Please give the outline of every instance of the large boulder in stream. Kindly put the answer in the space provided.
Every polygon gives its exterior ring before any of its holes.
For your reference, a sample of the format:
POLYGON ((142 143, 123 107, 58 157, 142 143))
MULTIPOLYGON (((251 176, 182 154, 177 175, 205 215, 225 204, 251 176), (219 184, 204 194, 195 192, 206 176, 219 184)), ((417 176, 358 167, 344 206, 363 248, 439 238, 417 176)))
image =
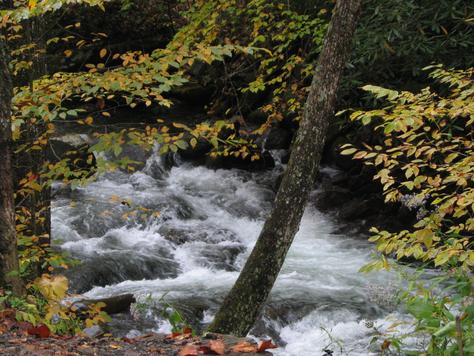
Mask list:
POLYGON ((66 274, 70 281, 70 285, 74 292, 82 293, 88 290, 93 286, 104 286, 119 283, 125 280, 136 280, 162 278, 175 278, 178 273, 178 264, 170 258, 166 257, 165 252, 157 252, 157 256, 153 256, 142 254, 136 254, 132 255, 126 251, 107 251, 92 257, 83 258, 80 265, 67 271, 66 274))
POLYGON ((89 149, 93 142, 92 138, 88 135, 84 134, 67 134, 60 136, 54 137, 50 139, 46 154, 48 159, 49 160, 54 163, 58 162, 64 159, 68 159, 68 164, 71 170, 81 169, 86 169, 95 172, 96 160, 93 154, 89 153, 89 149))
POLYGON ((116 314, 120 313, 129 312, 131 304, 137 302, 133 294, 125 294, 108 297, 92 299, 94 298, 83 298, 76 301, 72 303, 71 308, 75 308, 77 312, 86 312, 91 305, 99 303, 104 303, 105 305, 102 310, 110 314, 116 314))
POLYGON ((276 127, 271 129, 268 133, 267 137, 265 139, 264 147, 266 150, 283 149, 289 149, 293 138, 293 133, 288 129, 280 127, 276 127))

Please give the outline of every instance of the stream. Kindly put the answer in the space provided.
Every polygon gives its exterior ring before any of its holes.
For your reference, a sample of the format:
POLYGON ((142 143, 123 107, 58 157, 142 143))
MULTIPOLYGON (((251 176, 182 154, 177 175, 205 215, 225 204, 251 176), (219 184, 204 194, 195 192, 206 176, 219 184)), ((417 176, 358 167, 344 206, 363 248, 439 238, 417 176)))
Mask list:
MULTIPOLYGON (((107 174, 88 186, 69 191, 56 184, 52 215, 53 243, 81 262, 69 275, 71 289, 94 299, 133 292, 145 312, 146 323, 127 316, 116 317, 114 322, 123 333, 132 336, 146 331, 169 332, 172 325, 155 310, 160 298, 183 309, 202 327, 209 323, 226 293, 231 288, 255 242, 274 198, 274 182, 284 167, 278 161, 279 152, 272 152, 278 164, 273 170, 253 173, 241 170, 214 170, 181 162, 167 170, 161 157, 152 154, 143 169, 131 174, 118 171, 107 174)), ((388 272, 361 274, 358 269, 369 261, 374 247, 358 234, 339 234, 337 221, 310 205, 306 209, 300 228, 262 316, 250 334, 258 337, 271 336, 281 347, 272 352, 277 355, 323 355, 327 349, 335 355, 377 355, 380 346, 371 343, 376 328, 380 331, 387 329, 395 318, 403 317, 392 299, 399 282, 396 275, 388 272)), ((325 167, 322 174, 332 174, 334 170, 325 167)))

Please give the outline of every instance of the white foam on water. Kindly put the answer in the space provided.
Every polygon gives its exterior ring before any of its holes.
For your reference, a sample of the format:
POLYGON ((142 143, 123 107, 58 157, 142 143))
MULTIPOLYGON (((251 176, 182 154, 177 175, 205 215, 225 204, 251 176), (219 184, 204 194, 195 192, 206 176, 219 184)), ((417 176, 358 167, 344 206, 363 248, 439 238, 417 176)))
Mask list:
POLYGON ((280 337, 287 343, 285 347, 272 350, 273 354, 279 356, 303 356, 322 355, 325 350, 330 350, 335 355, 363 356, 380 355, 380 344, 372 341, 377 335, 384 334, 390 329, 392 334, 404 337, 404 343, 414 349, 420 349, 420 345, 425 341, 409 336, 414 330, 412 324, 408 322, 407 316, 395 312, 382 318, 370 320, 371 325, 367 325, 367 320, 361 320, 357 314, 343 308, 335 312, 329 313, 319 310, 315 310, 297 322, 287 325, 280 330, 280 337))
MULTIPOLYGON (((53 226, 54 238, 64 238, 62 249, 85 256, 104 253, 118 249, 131 255, 136 254, 151 256, 160 248, 165 248, 179 266, 179 274, 173 278, 127 281, 103 287, 94 287, 85 295, 95 298, 130 293, 140 296, 150 295, 154 298, 187 299, 199 298, 207 301, 209 307, 217 308, 217 303, 233 285, 260 232, 274 196, 270 188, 257 182, 256 178, 273 173, 252 174, 237 170, 217 170, 184 165, 172 168, 159 182, 141 171, 130 175, 119 173, 100 180, 80 190, 79 200, 86 201, 85 216, 77 217, 78 212, 64 200, 55 201, 53 213, 53 226), (89 220, 95 212, 92 208, 96 202, 106 203, 115 195, 130 200, 133 205, 160 206, 166 218, 155 220, 146 225, 121 222, 101 236, 82 236, 72 225, 78 219, 89 220), (242 252, 232 261, 224 261, 235 270, 224 270, 215 260, 231 248, 240 248, 242 252), (179 243, 167 240, 159 231, 165 226, 182 232, 184 241, 179 243), (178 212, 181 205, 193 211, 186 217, 178 212)), ((371 355, 370 347, 371 331, 362 322, 367 318, 383 326, 385 312, 371 301, 368 288, 371 284, 384 286, 396 282, 394 275, 387 273, 361 274, 357 270, 369 261, 372 248, 368 243, 354 236, 345 236, 334 233, 336 226, 333 220, 312 207, 307 207, 301 225, 271 295, 270 303, 284 304, 290 301, 298 307, 311 306, 304 315, 297 316, 284 325, 272 320, 286 346, 274 352, 278 355, 320 355, 328 343, 333 351, 353 355, 371 355), (345 345, 341 352, 338 341, 345 345)), ((168 333, 170 326, 161 320, 155 330, 168 333)), ((213 311, 205 311, 204 322, 211 321, 213 311)), ((118 207, 112 214, 123 214, 118 207)))
POLYGON ((376 355, 368 351, 371 337, 369 329, 362 322, 358 321, 358 315, 346 310, 340 310, 329 315, 316 310, 299 321, 281 329, 280 336, 287 344, 285 347, 272 352, 277 355, 298 356, 303 356, 322 355, 325 349, 331 350, 336 354, 344 354, 356 356, 376 355))
POLYGON ((82 239, 74 241, 69 241, 62 244, 62 249, 72 252, 77 252, 84 256, 91 255, 98 253, 104 253, 116 250, 130 251, 132 253, 140 252, 145 254, 153 251, 152 248, 158 245, 171 248, 170 243, 164 239, 160 234, 155 231, 153 226, 145 229, 141 229, 137 227, 123 227, 109 230, 104 236, 96 238, 82 239))
POLYGON ((226 290, 230 289, 238 275, 238 272, 231 272, 215 271, 205 268, 197 268, 181 273, 178 277, 174 278, 150 280, 130 281, 125 281, 112 286, 100 287, 96 287, 84 294, 89 297, 96 298, 107 297, 120 294, 133 293, 137 295, 151 296, 160 299, 165 293, 167 298, 174 299, 196 296, 212 298, 221 294, 222 288, 226 290))

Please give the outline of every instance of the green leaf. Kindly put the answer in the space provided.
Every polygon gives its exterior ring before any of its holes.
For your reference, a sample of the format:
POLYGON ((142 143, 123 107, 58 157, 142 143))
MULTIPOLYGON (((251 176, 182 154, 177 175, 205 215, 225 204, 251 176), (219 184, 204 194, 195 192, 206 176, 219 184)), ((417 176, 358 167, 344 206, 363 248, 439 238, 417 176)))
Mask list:
POLYGON ((436 267, 444 264, 449 261, 450 258, 449 251, 444 251, 440 252, 436 257, 434 261, 436 267))
POLYGON ((454 321, 450 321, 444 326, 437 330, 433 335, 435 337, 442 337, 447 335, 454 331, 456 327, 456 322, 454 321))
POLYGON ((426 301, 422 299, 418 298, 408 304, 407 309, 412 315, 419 319, 428 319, 432 317, 432 315, 435 311, 435 307, 426 301))
POLYGON ((340 152, 341 155, 350 155, 356 152, 358 150, 355 148, 349 148, 351 149, 346 149, 340 152))
POLYGON ((180 149, 185 150, 188 146, 187 142, 186 142, 182 140, 179 140, 175 142, 175 145, 180 148, 180 149))

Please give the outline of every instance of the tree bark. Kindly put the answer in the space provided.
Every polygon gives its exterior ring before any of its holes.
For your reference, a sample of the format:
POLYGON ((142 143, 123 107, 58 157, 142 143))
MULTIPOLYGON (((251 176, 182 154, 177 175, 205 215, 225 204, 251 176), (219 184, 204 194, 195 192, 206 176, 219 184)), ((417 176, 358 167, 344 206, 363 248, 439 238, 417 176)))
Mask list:
MULTIPOLYGON (((27 199, 20 197, 19 201, 30 213, 29 228, 26 232, 27 236, 38 237, 38 248, 43 250, 50 247, 51 225, 51 186, 44 186, 42 190, 31 192, 27 199)), ((29 85, 33 92, 34 81, 47 74, 47 64, 45 59, 46 45, 44 36, 46 32, 44 20, 44 16, 30 18, 24 25, 26 42, 35 45, 27 55, 28 60, 31 61, 32 65, 28 72, 25 85, 29 85)), ((16 155, 16 164, 15 169, 18 182, 25 177, 28 172, 32 172, 35 176, 39 177, 37 183, 43 185, 44 181, 41 177, 41 174, 48 162, 46 150, 34 150, 28 149, 20 155, 16 155)), ((30 145, 40 136, 46 131, 46 123, 42 120, 38 120, 33 124, 27 120, 23 126, 20 142, 25 142, 30 145)), ((35 270, 31 271, 28 277, 32 279, 38 277, 47 270, 42 267, 43 261, 41 258, 36 265, 35 270)))
POLYGON ((209 329, 212 332, 245 336, 253 325, 259 314, 271 290, 283 264, 287 253, 296 234, 310 193, 313 188, 320 162, 328 125, 334 113, 338 85, 351 50, 353 37, 362 0, 338 0, 325 39, 315 72, 298 132, 287 168, 275 199, 274 205, 254 248, 236 282, 224 301, 209 329))
POLYGON ((8 53, 7 46, 4 39, 0 33, 0 287, 11 287, 15 294, 24 294, 24 286, 19 275, 19 266, 17 248, 15 217, 14 190, 13 183, 12 152, 11 111, 12 88, 11 77, 8 65, 8 53))

